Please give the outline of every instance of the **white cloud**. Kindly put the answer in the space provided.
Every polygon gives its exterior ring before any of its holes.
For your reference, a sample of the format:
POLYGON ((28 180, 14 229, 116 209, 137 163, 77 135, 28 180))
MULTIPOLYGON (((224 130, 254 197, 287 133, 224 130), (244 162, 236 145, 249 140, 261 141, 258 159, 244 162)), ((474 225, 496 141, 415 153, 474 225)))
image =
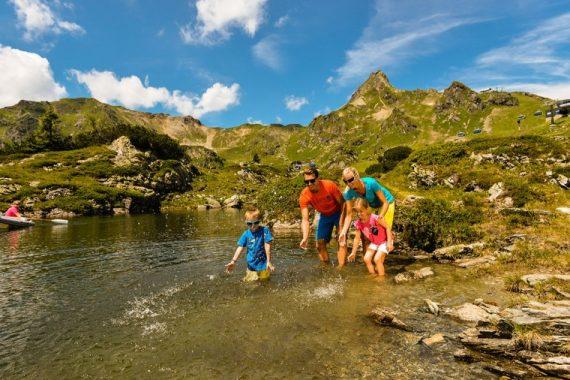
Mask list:
POLYGON ((274 26, 277 28, 281 28, 285 26, 289 21, 289 17, 290 16, 286 15, 281 17, 275 22, 274 26))
POLYGON ((239 84, 235 83, 228 87, 220 83, 215 83, 200 96, 185 94, 178 90, 170 91, 164 87, 153 87, 149 85, 147 77, 144 84, 137 76, 118 78, 113 72, 92 70, 88 72, 82 72, 75 70, 71 70, 71 74, 76 78, 78 82, 85 85, 93 97, 103 102, 110 103, 117 103, 129 108, 151 108, 160 104, 169 109, 175 110, 179 113, 199 118, 208 113, 222 111, 234 105, 239 104, 239 84))
POLYGON ((361 80, 377 69, 398 65, 405 61, 418 56, 429 54, 435 51, 435 37, 456 28, 466 25, 481 22, 481 19, 463 18, 456 18, 439 14, 435 14, 428 17, 408 23, 391 24, 385 35, 381 37, 370 32, 374 25, 380 22, 377 17, 367 29, 363 35, 350 50, 346 51, 346 62, 338 69, 336 78, 327 79, 327 83, 335 82, 341 85, 346 85, 361 80))
POLYGON ((260 26, 264 21, 265 15, 264 7, 268 0, 197 0, 196 5, 197 14, 195 24, 190 23, 181 27, 180 32, 183 41, 188 44, 215 44, 227 40, 231 35, 232 28, 240 28, 250 36, 254 36, 260 26))
POLYGON ((278 123, 282 123, 283 120, 282 119, 280 116, 276 116, 276 122, 278 123))
POLYGON ((526 91, 554 99, 570 97, 570 12, 543 21, 526 32, 511 39, 509 43, 490 50, 478 56, 473 64, 455 74, 458 78, 476 88, 499 88, 511 91, 526 91))
POLYGON ((507 83, 494 86, 507 91, 517 91, 528 92, 552 99, 566 99, 570 98, 570 82, 558 82, 554 83, 507 83))
POLYGON ((309 101, 304 97, 297 97, 293 95, 289 95, 291 96, 287 96, 284 100, 287 109, 288 109, 292 111, 297 111, 301 109, 304 105, 309 104, 309 101))
POLYGON ((326 83, 328 84, 332 84, 334 80, 335 79, 331 76, 329 76, 328 78, 327 76, 326 83))
POLYGON ((247 124, 254 124, 265 125, 265 123, 261 120, 255 120, 251 117, 248 117, 247 120, 247 124))
POLYGON ((54 80, 49 61, 45 58, 33 53, 20 50, 5 46, 0 46, 0 107, 16 104, 19 100, 50 101, 59 99, 67 95, 66 89, 54 80))
POLYGON ((260 62, 274 70, 278 70, 282 67, 283 61, 279 49, 279 41, 278 37, 274 35, 269 36, 264 38, 252 47, 252 51, 255 58, 259 60, 260 62))
POLYGON ((512 40, 508 45, 490 50, 478 57, 475 63, 482 68, 492 68, 504 72, 510 69, 517 69, 517 67, 525 67, 537 73, 570 78, 570 56, 567 49, 570 45, 570 12, 565 14, 546 20, 533 29, 512 40))
POLYGON ((320 116, 321 115, 325 115, 330 113, 331 111, 331 110, 328 106, 323 109, 317 110, 319 111, 314 112, 313 116, 316 117, 320 116))
POLYGON ((165 28, 161 28, 156 34, 157 37, 163 37, 165 33, 165 28))
POLYGON ((41 0, 9 0, 15 8, 19 24, 25 30, 24 34, 24 38, 29 41, 44 34, 50 33, 59 34, 65 32, 77 34, 82 34, 86 32, 82 27, 75 23, 63 20, 56 16, 50 7, 41 0))

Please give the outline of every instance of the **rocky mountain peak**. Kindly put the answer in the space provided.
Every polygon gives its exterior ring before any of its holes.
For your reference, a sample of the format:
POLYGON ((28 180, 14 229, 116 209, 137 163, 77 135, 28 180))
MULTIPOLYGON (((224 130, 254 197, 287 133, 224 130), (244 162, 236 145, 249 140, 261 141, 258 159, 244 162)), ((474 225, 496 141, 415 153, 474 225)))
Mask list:
POLYGON ((392 103, 396 101, 396 89, 393 87, 385 73, 380 70, 371 73, 369 77, 355 92, 352 96, 350 102, 362 103, 360 99, 364 99, 371 96, 378 96, 388 103, 392 103))
POLYGON ((457 108, 465 108, 471 113, 484 108, 484 104, 482 100, 476 92, 461 82, 453 81, 448 88, 444 89, 443 96, 436 105, 436 111, 442 112, 457 108))

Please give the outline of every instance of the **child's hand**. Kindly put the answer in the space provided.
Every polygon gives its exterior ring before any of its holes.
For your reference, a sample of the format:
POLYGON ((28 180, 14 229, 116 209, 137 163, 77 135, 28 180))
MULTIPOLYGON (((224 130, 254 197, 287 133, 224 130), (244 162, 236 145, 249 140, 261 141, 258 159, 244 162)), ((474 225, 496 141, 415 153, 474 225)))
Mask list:
POLYGON ((235 261, 233 260, 227 264, 225 265, 226 269, 226 273, 231 273, 235 267, 235 261))
POLYGON ((392 252, 394 249, 394 247, 393 240, 389 240, 387 243, 387 246, 388 252, 392 252))
POLYGON ((346 233, 341 232, 338 236, 339 245, 342 246, 346 246, 346 233))
POLYGON ((271 272, 275 271, 275 267, 269 262, 267 262, 267 269, 271 271, 271 272))
POLYGON ((348 257, 348 259, 347 257, 348 262, 354 262, 356 257, 356 253, 351 253, 348 257))

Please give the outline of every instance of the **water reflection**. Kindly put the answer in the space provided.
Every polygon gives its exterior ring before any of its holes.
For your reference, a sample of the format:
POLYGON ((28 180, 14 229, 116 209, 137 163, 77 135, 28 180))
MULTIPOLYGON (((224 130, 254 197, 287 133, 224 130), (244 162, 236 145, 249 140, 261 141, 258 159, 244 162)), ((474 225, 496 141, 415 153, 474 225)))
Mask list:
MULTIPOLYGON (((440 377, 451 376, 481 378, 470 373, 466 367, 449 360, 451 346, 429 355, 422 352, 408 333, 379 329, 363 317, 378 301, 399 309, 407 320, 432 318, 416 311, 425 298, 462 300, 475 298, 480 293, 477 284, 465 282, 464 272, 438 269, 437 276, 417 286, 395 286, 389 281, 381 283, 367 279, 362 265, 349 266, 339 273, 335 268, 320 265, 313 249, 305 253, 298 248, 299 231, 277 231, 273 254, 277 270, 268 283, 245 284, 240 281, 246 264, 241 260, 233 276, 224 274, 224 265, 231 256, 243 226, 240 213, 209 212, 78 219, 63 228, 45 225, 0 235, 0 378, 13 377, 53 378, 84 377, 178 378, 197 377, 382 377, 440 377)), ((439 329, 439 320, 421 321, 429 329, 439 329)), ((398 269, 397 263, 387 264, 389 274, 398 269)))

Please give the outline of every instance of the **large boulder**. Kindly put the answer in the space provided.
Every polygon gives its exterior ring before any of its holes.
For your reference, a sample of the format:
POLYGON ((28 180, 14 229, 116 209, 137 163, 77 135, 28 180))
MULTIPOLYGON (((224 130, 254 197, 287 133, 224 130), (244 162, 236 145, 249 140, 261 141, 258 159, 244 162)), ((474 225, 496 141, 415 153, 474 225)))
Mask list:
POLYGON ((398 274, 394 277, 394 281, 399 284, 413 280, 421 279, 435 275, 431 267, 425 267, 418 270, 407 271, 398 274))
POLYGON ((467 256, 471 257, 477 254, 481 250, 485 247, 485 243, 481 242, 475 242, 477 243, 465 244, 461 244, 439 248, 435 250, 432 254, 432 258, 440 262, 448 262, 467 257, 467 256))
POLYGON ((428 188, 436 186, 438 184, 437 175, 433 170, 425 169, 416 164, 412 164, 412 172, 407 176, 410 181, 410 188, 414 189, 419 188, 428 188))
POLYGON ((223 202, 223 207, 226 208, 234 208, 239 209, 243 206, 243 202, 237 194, 235 194, 229 198, 225 199, 223 202))
POLYGON ((475 300, 475 303, 467 303, 445 310, 443 313, 454 319, 465 322, 473 323, 498 321, 500 318, 499 314, 500 309, 496 306, 485 303, 481 300, 475 300))
POLYGON ((45 198, 47 200, 52 200, 56 198, 69 196, 73 194, 72 190, 71 190, 67 188, 55 188, 57 189, 47 190, 49 189, 44 189, 44 193, 46 193, 45 198))
POLYGON ((533 287, 540 283, 553 280, 570 281, 570 275, 564 274, 552 274, 538 273, 536 274, 530 274, 522 276, 521 280, 528 284, 529 286, 533 287))
POLYGON ((127 136, 121 136, 115 140, 109 145, 109 149, 117 153, 113 161, 118 166, 129 166, 138 164, 141 162, 142 152, 136 149, 127 136))
POLYGON ((494 202, 505 193, 504 183, 500 182, 493 185, 491 187, 488 191, 489 196, 488 199, 490 202, 494 202))
POLYGON ((20 190, 21 189, 21 185, 17 184, 9 183, 7 184, 0 184, 0 195, 5 195, 14 193, 20 190))

